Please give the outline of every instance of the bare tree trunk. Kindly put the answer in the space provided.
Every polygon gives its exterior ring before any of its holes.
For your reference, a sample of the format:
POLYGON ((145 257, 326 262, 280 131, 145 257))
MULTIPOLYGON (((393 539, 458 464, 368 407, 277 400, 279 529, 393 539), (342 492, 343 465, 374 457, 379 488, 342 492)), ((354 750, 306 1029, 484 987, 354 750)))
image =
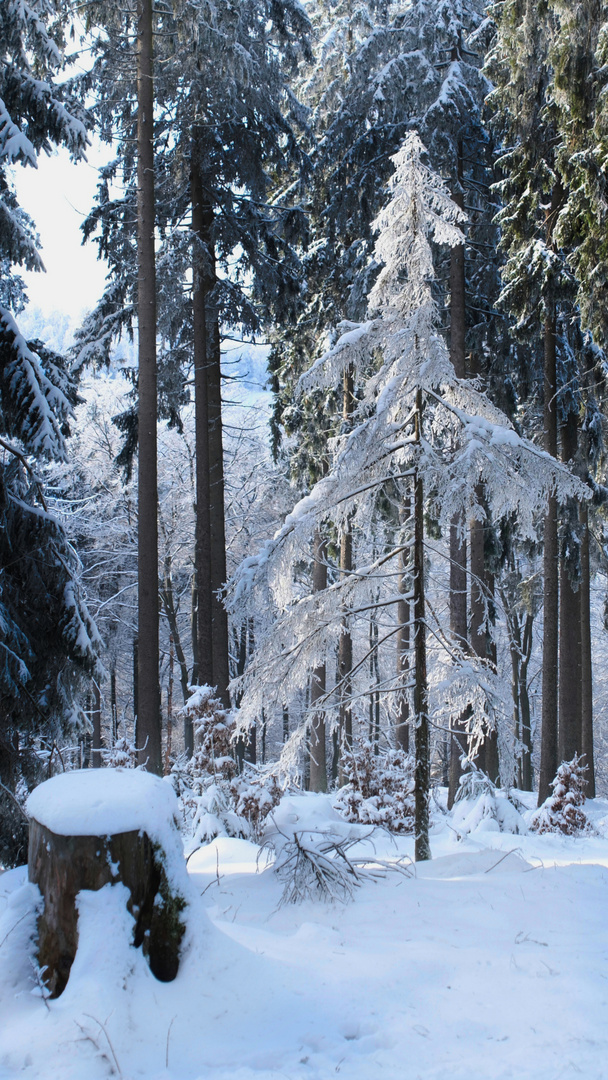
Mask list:
MULTIPOLYGON (((459 649, 467 652, 467 545, 461 520, 455 517, 450 526, 450 627, 452 636, 459 649)), ((466 360, 465 345, 466 323, 465 260, 464 244, 450 248, 450 356, 456 376, 462 379, 466 378, 466 360)), ((461 759, 467 751, 467 741, 466 730, 469 711, 465 709, 458 717, 452 718, 451 725, 448 807, 453 805, 462 772, 461 759)), ((458 183, 452 195, 453 200, 460 208, 464 208, 464 194, 461 187, 462 171, 462 144, 459 142, 458 167, 458 183)))
POLYGON ((92 726, 93 730, 92 745, 92 764, 93 768, 100 768, 102 764, 101 751, 102 746, 101 729, 101 697, 99 684, 94 680, 92 684, 93 690, 92 715, 92 726))
MULTIPOLYGON (((566 553, 562 551, 559 566, 559 710, 558 755, 561 761, 570 761, 576 752, 581 753, 582 732, 581 715, 581 601, 580 588, 572 582, 568 570, 566 553)), ((578 445, 578 423, 576 413, 570 412, 561 430, 562 458, 563 462, 575 462, 578 445)), ((577 516, 577 506, 572 500, 567 507, 565 516, 567 523, 577 516)))
MULTIPOLYGON (((540 806, 549 795, 551 783, 557 771, 558 757, 558 559, 557 500, 553 494, 548 501, 544 530, 544 582, 543 607, 544 629, 543 641, 542 688, 541 752, 538 802, 540 806)), ((544 333, 544 450, 553 456, 557 457, 556 344, 556 321, 554 312, 546 318, 544 333)))
MULTIPOLYGON (((473 654, 485 660, 487 649, 485 621, 485 589, 484 526, 483 522, 476 520, 471 523, 470 532, 470 571, 471 581, 470 585, 471 595, 470 646, 473 654)), ((476 765, 485 772, 487 768, 486 753, 486 744, 484 739, 479 748, 475 760, 476 765)), ((481 500, 483 490, 478 486, 476 493, 477 500, 481 500)))
POLYGON ((139 455, 138 476, 138 627, 139 649, 138 729, 141 764, 160 775, 162 768, 159 668, 158 530, 157 519, 157 405, 155 252, 154 247, 155 212, 154 173, 153 8, 152 0, 138 0, 137 67, 138 117, 137 130, 138 179, 137 190, 138 235, 137 239, 138 273, 138 430, 139 455))
POLYGON ((522 790, 533 791, 532 752, 531 717, 528 683, 528 668, 532 651, 532 636, 534 616, 528 611, 525 620, 522 643, 522 658, 520 666, 520 680, 519 684, 520 692, 521 738, 524 748, 521 761, 521 776, 522 790))
POLYGON ((582 730, 581 747, 588 770, 586 774, 587 781, 586 796, 593 799, 596 793, 593 736, 593 696, 590 609, 590 569, 588 508, 586 502, 582 502, 580 512, 582 529, 580 602, 581 618, 581 712, 582 730))
POLYGON ((218 696, 226 707, 230 706, 228 686, 230 680, 229 669, 229 642, 227 613, 219 593, 224 588, 227 576, 226 563, 225 514, 222 407, 221 402, 221 366, 220 337, 217 313, 215 311, 208 336, 209 435, 211 558, 213 649, 213 682, 217 689, 218 696))
MULTIPOLYGON (((503 602, 507 623, 511 663, 511 690, 513 706, 513 728, 516 741, 522 744, 522 726, 520 692, 520 669, 522 648, 520 623, 518 613, 509 611, 506 599, 503 593, 503 602)), ((523 790, 523 765, 521 754, 517 759, 517 765, 516 786, 523 790)))
POLYGON ((133 640, 133 699, 134 733, 134 744, 138 750, 140 746, 139 736, 138 711, 138 703, 139 695, 138 691, 139 681, 139 649, 137 636, 133 640))
MULTIPOLYGON (((310 792, 326 792, 328 788, 326 753, 326 735, 325 712, 321 709, 312 713, 310 733, 310 792)), ((322 592, 327 586, 326 545, 318 529, 313 539, 313 568, 312 577, 313 593, 322 592)), ((325 694, 326 682, 326 673, 325 664, 321 664, 312 673, 310 694, 311 708, 325 694)))
POLYGON ((110 692, 111 708, 112 740, 113 744, 117 741, 118 735, 118 721, 117 704, 116 681, 116 666, 114 661, 111 670, 110 692))
POLYGON ((172 634, 170 634, 169 641, 169 668, 167 698, 167 733, 165 755, 164 770, 166 776, 171 772, 172 731, 173 711, 174 664, 175 651, 174 646, 174 639, 172 634))
MULTIPOLYGON (((494 574, 486 571, 486 584, 488 604, 488 617, 486 637, 486 658, 493 672, 497 673, 497 646, 492 628, 495 622, 495 579, 494 574)), ((498 745, 498 733, 495 727, 488 733, 485 744, 486 756, 486 772, 491 781, 500 786, 500 767, 498 745)))
MULTIPOLYGON (((544 577, 543 600, 543 622, 541 745, 538 801, 539 807, 551 793, 551 783, 557 773, 558 759, 558 642, 559 586, 557 508, 557 498, 553 494, 548 500, 544 528, 544 545, 543 568, 544 577)), ((556 458, 558 450, 556 329, 557 323, 554 300, 546 315, 544 327, 543 406, 544 451, 556 458)), ((546 220, 546 241, 551 246, 554 223, 563 200, 563 191, 559 182, 554 185, 546 220)))
MULTIPOLYGON (((424 577, 424 498, 422 477, 417 469, 415 477, 414 498, 414 643, 415 669, 414 702, 415 732, 415 860, 420 861, 431 859, 429 839, 430 750, 428 711, 428 695, 426 649, 426 623, 424 577)), ((416 395, 416 435, 419 442, 422 434, 422 394, 418 388, 416 395)))
MULTIPOLYGON (((397 637, 397 676, 399 687, 397 702, 396 731, 396 743, 405 753, 409 752, 409 728, 410 712, 408 683, 410 667, 410 624, 411 614, 410 603, 407 595, 411 588, 411 572, 409 550, 401 550, 398 556, 398 570, 397 587, 400 597, 397 607, 398 632, 397 637)), ((406 498, 401 513, 401 526, 408 529, 411 513, 411 498, 406 498)), ((401 544, 404 545, 405 538, 402 533, 401 544)))
MULTIPOLYGON (((352 745, 352 710, 350 702, 352 687, 350 676, 353 660, 352 636, 346 607, 343 604, 343 611, 338 649, 338 675, 341 685, 339 723, 341 744, 338 748, 338 759, 343 749, 350 752, 352 745)), ((352 369, 348 368, 343 375, 343 395, 342 408, 343 426, 345 431, 350 428, 354 404, 354 390, 352 369)), ((352 534, 348 523, 344 528, 340 538, 340 576, 342 580, 347 579, 353 569, 352 546, 352 534)))
POLYGON ((207 240, 209 208, 205 201, 197 155, 197 129, 194 130, 191 159, 191 184, 193 251, 193 287, 192 292, 195 418, 196 504, 195 531, 195 565, 197 604, 196 625, 197 653, 197 684, 213 685, 213 666, 211 549, 210 502, 209 412, 207 327, 206 306, 209 276, 207 261, 207 240))

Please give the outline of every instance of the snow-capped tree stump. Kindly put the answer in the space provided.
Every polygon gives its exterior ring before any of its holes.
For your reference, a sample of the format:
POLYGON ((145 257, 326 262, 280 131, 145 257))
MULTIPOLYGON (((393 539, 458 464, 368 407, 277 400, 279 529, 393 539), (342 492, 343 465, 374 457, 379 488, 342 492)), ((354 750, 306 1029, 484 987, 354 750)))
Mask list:
POLYGON ((182 847, 175 823, 176 798, 170 785, 147 773, 125 769, 79 770, 52 778, 33 791, 27 805, 31 817, 28 871, 30 880, 38 885, 44 902, 38 921, 38 961, 51 997, 58 997, 65 988, 78 945, 77 895, 82 889, 96 891, 109 884, 120 882, 130 890, 128 908, 134 918, 133 945, 142 947, 155 977, 166 982, 176 977, 184 928, 182 920, 187 886, 182 847))

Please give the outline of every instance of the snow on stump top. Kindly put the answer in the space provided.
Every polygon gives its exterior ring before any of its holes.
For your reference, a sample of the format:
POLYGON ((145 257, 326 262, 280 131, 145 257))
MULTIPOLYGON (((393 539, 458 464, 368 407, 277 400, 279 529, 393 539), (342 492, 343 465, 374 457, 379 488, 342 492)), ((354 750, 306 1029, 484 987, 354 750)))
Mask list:
POLYGON ((143 829, 161 845, 178 811, 177 799, 171 785, 153 774, 139 770, 118 768, 76 770, 57 775, 36 787, 27 800, 27 810, 30 816, 56 834, 67 836, 110 835, 143 829))
POLYGON ((109 883, 122 882, 130 891, 128 907, 134 919, 133 945, 142 946, 154 975, 165 982, 174 978, 178 971, 180 946, 184 932, 183 916, 188 886, 182 846, 176 822, 177 801, 171 786, 154 775, 138 770, 116 768, 74 771, 58 775, 40 785, 31 793, 26 807, 31 818, 28 869, 30 881, 38 885, 45 903, 38 922, 39 938, 38 960, 51 996, 58 997, 66 986, 78 943, 76 895, 83 889, 96 891, 109 883))

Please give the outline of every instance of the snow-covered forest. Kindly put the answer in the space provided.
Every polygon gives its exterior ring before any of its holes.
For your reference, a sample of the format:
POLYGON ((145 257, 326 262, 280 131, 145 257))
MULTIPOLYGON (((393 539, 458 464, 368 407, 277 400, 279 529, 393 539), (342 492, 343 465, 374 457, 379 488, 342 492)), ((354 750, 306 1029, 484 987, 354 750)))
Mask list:
POLYGON ((601 959, 608 947, 599 919, 608 855, 608 11, 594 0, 92 0, 1 0, 0 34, 0 1000, 15 1027, 0 1048, 0 1076, 71 1077, 271 1078, 405 1076, 484 1078, 606 1076, 601 959), (113 784, 162 783, 188 859, 174 879, 182 925, 179 975, 158 993, 142 952, 130 960, 137 906, 121 882, 76 890, 79 942, 66 992, 36 951, 43 910, 27 846, 32 822, 62 836, 84 837, 85 806, 61 813, 49 806, 85 772, 90 805, 101 807, 97 837, 140 830, 166 855, 174 834, 107 810, 113 784), (36 219, 20 205, 19 176, 59 149, 83 170, 91 145, 105 149, 95 197, 79 230, 107 269, 105 287, 78 325, 29 306, 24 272, 45 270, 36 219), (449 967, 441 950, 462 932, 464 953, 449 967), (585 919, 585 941, 572 952, 567 923, 585 919), (110 1031, 124 988, 133 1014, 110 1031), (275 1015, 265 1036, 257 992, 275 1015), (569 1015, 574 987, 586 1022, 569 1015), (211 978, 219 991, 214 1007, 204 1000, 211 978))

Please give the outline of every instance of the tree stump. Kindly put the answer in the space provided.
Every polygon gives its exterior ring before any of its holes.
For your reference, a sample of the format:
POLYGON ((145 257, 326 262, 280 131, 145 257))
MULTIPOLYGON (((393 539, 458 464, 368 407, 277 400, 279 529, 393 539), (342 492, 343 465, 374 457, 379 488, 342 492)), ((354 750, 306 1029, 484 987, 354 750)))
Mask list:
POLYGON ((169 785, 149 774, 126 769, 78 770, 52 778, 33 791, 27 806, 31 816, 28 869, 29 879, 38 885, 45 904, 38 920, 38 961, 51 997, 58 997, 66 986, 78 943, 77 895, 83 889, 96 891, 109 883, 122 882, 130 891, 128 907, 135 920, 133 946, 142 946, 153 974, 162 981, 171 981, 177 974, 181 941, 185 929, 181 918, 185 905, 185 866, 181 844, 174 820, 175 796, 169 785))

